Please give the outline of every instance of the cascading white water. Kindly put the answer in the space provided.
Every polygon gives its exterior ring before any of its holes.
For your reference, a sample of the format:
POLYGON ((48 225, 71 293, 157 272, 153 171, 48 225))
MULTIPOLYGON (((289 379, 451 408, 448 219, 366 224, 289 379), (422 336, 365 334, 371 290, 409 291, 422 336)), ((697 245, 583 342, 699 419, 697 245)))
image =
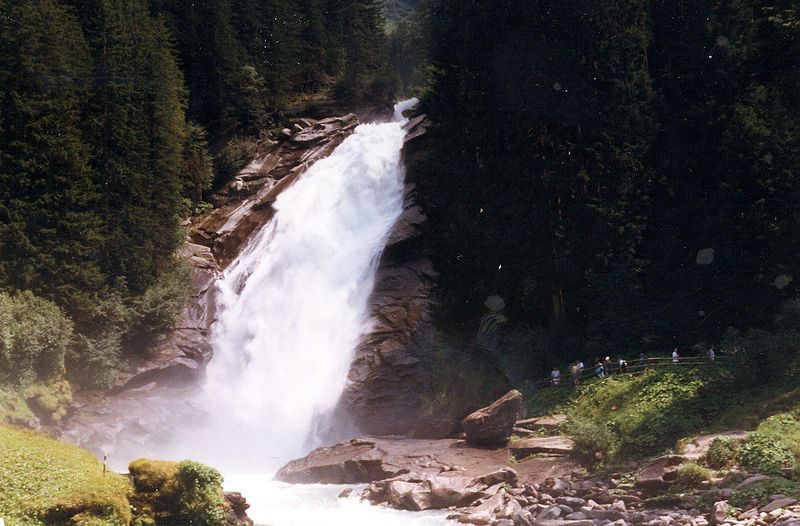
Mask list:
POLYGON ((209 416, 192 431, 193 439, 182 440, 181 450, 228 472, 272 471, 288 460, 306 453, 316 443, 312 432, 317 419, 334 408, 345 385, 352 356, 360 338, 368 329, 368 298, 371 293, 376 262, 402 206, 403 173, 399 157, 404 135, 402 116, 389 123, 360 125, 330 156, 316 163, 276 199, 274 217, 254 238, 218 283, 220 315, 213 334, 214 358, 207 369, 207 381, 199 403, 209 416))
POLYGON ((417 101, 397 104, 394 122, 361 125, 328 157, 316 163, 276 199, 274 218, 259 232, 218 282, 220 316, 213 333, 214 357, 207 369, 207 382, 195 403, 205 416, 193 423, 181 423, 182 432, 156 454, 162 458, 191 458, 208 463, 222 471, 229 489, 243 492, 252 506, 247 512, 257 523, 278 526, 432 526, 444 524, 444 512, 409 513, 371 506, 353 498, 336 498, 342 487, 313 485, 290 485, 271 481, 274 471, 289 460, 303 455, 319 444, 315 431, 317 423, 335 407, 343 390, 355 348, 369 326, 368 299, 371 292, 378 258, 402 206, 403 180, 400 152, 404 137, 402 111, 417 101))

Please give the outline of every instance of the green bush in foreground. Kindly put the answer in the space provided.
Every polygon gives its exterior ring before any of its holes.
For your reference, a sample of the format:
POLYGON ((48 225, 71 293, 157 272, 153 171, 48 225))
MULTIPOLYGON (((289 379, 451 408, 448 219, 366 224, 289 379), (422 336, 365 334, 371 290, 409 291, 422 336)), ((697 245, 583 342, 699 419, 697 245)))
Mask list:
POLYGON ((136 492, 132 498, 136 516, 133 525, 138 526, 148 526, 156 524, 160 526, 223 526, 226 522, 226 505, 223 495, 221 474, 212 468, 192 461, 173 462, 139 459, 128 465, 136 492))
POLYGON ((688 488, 698 488, 704 481, 708 480, 712 477, 712 473, 707 469, 695 463, 687 463, 680 467, 677 476, 677 483, 688 488))
POLYGON ((753 433, 745 441, 739 454, 739 462, 743 467, 766 471, 773 470, 779 468, 790 466, 794 463, 795 459, 790 449, 779 439, 759 433, 753 433))
POLYGON ((703 459, 706 465, 714 469, 723 469, 732 466, 736 461, 740 447, 738 443, 726 437, 715 437, 711 444, 708 451, 703 459))
POLYGON ((566 424, 565 431, 575 443, 574 453, 582 460, 591 463, 601 463, 614 456, 619 445, 619 441, 612 431, 605 425, 586 419, 572 418, 566 424))

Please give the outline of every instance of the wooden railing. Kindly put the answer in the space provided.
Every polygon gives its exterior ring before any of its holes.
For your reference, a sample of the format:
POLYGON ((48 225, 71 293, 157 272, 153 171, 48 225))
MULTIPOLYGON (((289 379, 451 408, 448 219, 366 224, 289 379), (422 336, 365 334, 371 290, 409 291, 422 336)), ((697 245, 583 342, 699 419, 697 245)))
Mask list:
MULTIPOLYGON (((619 368, 618 361, 612 363, 604 372, 604 378, 624 374, 638 374, 651 369, 664 369, 680 367, 723 367, 729 365, 730 356, 717 355, 714 360, 704 357, 696 356, 682 357, 675 363, 671 357, 646 357, 646 363, 640 363, 640 359, 631 360, 623 371, 619 368)), ((576 381, 569 372, 562 372, 557 386, 550 377, 533 382, 535 388, 559 387, 572 387, 576 381)), ((594 365, 587 365, 577 376, 578 383, 599 378, 594 365)))

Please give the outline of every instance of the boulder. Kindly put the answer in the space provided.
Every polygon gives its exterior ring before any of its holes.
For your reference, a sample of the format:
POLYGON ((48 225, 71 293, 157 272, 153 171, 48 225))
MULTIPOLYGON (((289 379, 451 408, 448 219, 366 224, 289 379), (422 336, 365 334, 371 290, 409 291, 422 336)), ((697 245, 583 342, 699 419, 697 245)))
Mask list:
POLYGON ((431 440, 396 437, 379 437, 367 436, 342 442, 333 446, 318 448, 305 457, 288 462, 274 477, 278 480, 293 483, 326 483, 337 484, 366 483, 388 479, 403 475, 409 480, 421 481, 437 475, 453 472, 476 480, 485 487, 496 483, 516 480, 516 472, 506 466, 510 459, 508 450, 491 450, 470 447, 460 440, 452 439, 431 440))
POLYGON ((254 522, 248 516, 246 512, 250 507, 245 498, 238 492, 225 492, 224 497, 229 507, 229 510, 226 522, 228 526, 253 526, 254 522))
POLYGON ((781 508, 791 506, 798 502, 797 499, 786 497, 773 500, 768 504, 760 508, 759 512, 764 513, 770 513, 781 508))
POLYGON ((523 457, 532 454, 540 453, 549 454, 559 454, 564 455, 569 454, 574 450, 575 444, 571 439, 565 436, 556 436, 552 437, 545 437, 527 438, 515 441, 509 446, 516 457, 523 457))
POLYGON ((713 511, 711 517, 711 523, 718 525, 723 524, 726 519, 727 519, 730 508, 730 506, 727 501, 719 501, 714 504, 713 511))
POLYGON ((549 431, 553 431, 566 422, 567 418, 566 415, 560 414, 541 416, 518 421, 516 424, 517 427, 524 428, 533 431, 545 430, 549 431))
POLYGON ((639 470, 636 476, 635 487, 645 490, 659 490, 665 488, 677 479, 677 472, 684 460, 683 457, 676 455, 666 455, 652 460, 639 470))
POLYGON ((461 424, 466 436, 467 442, 473 445, 484 446, 491 446, 502 445, 508 442, 516 422, 522 409, 522 394, 516 390, 512 390, 490 405, 474 412, 462 420, 461 424))

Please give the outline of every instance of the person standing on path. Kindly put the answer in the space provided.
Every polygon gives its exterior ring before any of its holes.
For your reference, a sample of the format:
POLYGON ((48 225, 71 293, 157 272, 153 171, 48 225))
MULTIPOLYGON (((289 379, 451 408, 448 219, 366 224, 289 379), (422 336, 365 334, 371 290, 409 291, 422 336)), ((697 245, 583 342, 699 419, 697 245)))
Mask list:
POLYGON ((560 384, 560 380, 561 374, 558 368, 554 367, 551 373, 551 381, 553 386, 559 386, 560 384))
POLYGON ((680 358, 677 347, 676 346, 673 350, 672 355, 672 362, 673 364, 677 364, 680 362, 680 358))
POLYGON ((716 354, 714 345, 711 345, 707 352, 707 357, 710 363, 714 363, 716 354))

